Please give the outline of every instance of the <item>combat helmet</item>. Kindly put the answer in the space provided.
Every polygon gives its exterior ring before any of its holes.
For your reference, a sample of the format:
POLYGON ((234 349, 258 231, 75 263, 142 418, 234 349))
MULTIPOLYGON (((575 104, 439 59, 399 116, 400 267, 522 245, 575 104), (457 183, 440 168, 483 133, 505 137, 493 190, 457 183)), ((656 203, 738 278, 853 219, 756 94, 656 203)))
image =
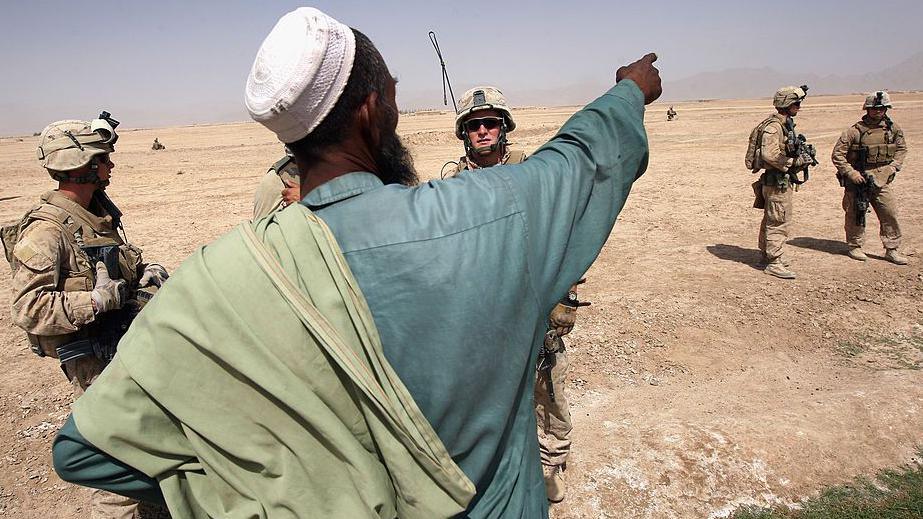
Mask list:
POLYGON ((491 86, 479 86, 466 91, 459 100, 455 124, 457 138, 464 140, 465 134, 463 127, 463 121, 470 114, 477 111, 493 109, 499 111, 503 117, 505 122, 504 133, 513 131, 516 126, 511 114, 506 98, 500 90, 491 86))
POLYGON ((40 135, 40 143, 37 150, 37 157, 43 167, 47 169, 52 178, 59 181, 66 180, 79 183, 89 183, 99 181, 94 167, 89 174, 76 177, 67 175, 66 172, 78 169, 94 162, 94 157, 114 152, 114 146, 118 138, 115 128, 119 123, 107 112, 103 111, 98 118, 91 121, 75 120, 63 120, 54 122, 45 127, 40 135))
POLYGON ((801 85, 800 87, 788 86, 780 88, 775 94, 773 100, 773 104, 775 108, 786 108, 795 103, 802 101, 806 96, 808 89, 808 85, 801 85))
POLYGON ((892 108, 890 97, 888 93, 884 91, 877 91, 867 95, 863 108, 867 109, 870 108, 892 108))

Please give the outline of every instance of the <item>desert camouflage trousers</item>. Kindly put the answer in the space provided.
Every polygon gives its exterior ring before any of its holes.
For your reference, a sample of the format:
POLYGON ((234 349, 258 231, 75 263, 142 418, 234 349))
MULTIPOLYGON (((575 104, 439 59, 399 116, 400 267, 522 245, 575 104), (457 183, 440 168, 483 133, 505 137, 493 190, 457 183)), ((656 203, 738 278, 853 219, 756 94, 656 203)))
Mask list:
MULTIPOLYGON (((879 232, 882 243, 886 249, 894 249, 899 248, 901 241, 901 230, 897 220, 898 214, 897 200, 891 183, 877 189, 873 188, 870 197, 870 204, 878 218, 880 226, 879 232)), ((851 247, 863 247, 866 227, 856 224, 856 210, 855 201, 856 193, 851 189, 845 189, 842 204, 845 214, 845 220, 844 225, 847 244, 851 247)))
POLYGON ((793 215, 793 191, 791 187, 781 188, 774 186, 762 185, 762 191, 765 201, 764 213, 760 228, 758 240, 760 250, 765 253, 769 262, 782 258, 784 246, 788 238, 788 227, 793 215))
POLYGON ((562 465, 567 461, 571 445, 570 435, 572 427, 568 401, 565 395, 565 387, 567 380, 568 360, 562 338, 557 338, 559 351, 556 355, 555 364, 551 370, 551 378, 554 390, 555 402, 551 401, 547 385, 548 376, 546 371, 538 371, 535 384, 534 397, 540 451, 542 464, 550 466, 562 465))
MULTIPOLYGON (((90 519, 132 519, 136 517, 138 502, 123 496, 101 490, 96 489, 92 491, 90 519)), ((90 356, 66 362, 63 366, 66 374, 74 389, 75 398, 79 398, 83 394, 102 372, 105 366, 102 361, 95 357, 90 356)))

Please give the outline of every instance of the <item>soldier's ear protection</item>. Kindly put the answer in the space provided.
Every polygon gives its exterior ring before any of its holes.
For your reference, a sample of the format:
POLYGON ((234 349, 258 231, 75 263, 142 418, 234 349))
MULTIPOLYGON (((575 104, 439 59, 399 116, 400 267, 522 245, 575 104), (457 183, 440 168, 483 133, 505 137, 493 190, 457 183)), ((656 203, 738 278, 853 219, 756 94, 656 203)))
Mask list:
POLYGON ((110 163, 110 157, 108 153, 103 153, 105 154, 101 154, 93 156, 90 161, 90 167, 91 171, 96 172, 100 163, 110 163))

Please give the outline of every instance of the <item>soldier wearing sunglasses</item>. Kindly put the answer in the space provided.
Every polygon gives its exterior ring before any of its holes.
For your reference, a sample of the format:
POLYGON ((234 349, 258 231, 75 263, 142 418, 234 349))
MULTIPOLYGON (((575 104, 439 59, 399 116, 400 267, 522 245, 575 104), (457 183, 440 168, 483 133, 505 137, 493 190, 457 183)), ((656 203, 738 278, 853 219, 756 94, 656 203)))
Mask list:
MULTIPOLYGON (((542 466, 548 500, 553 503, 561 502, 565 496, 564 472, 571 445, 570 434, 572 428, 568 402, 563 391, 567 378, 568 362, 562 337, 571 331, 575 323, 576 308, 588 304, 577 301, 576 283, 549 316, 549 328, 537 375, 534 397, 542 466)), ((456 117, 456 136, 464 142, 465 155, 458 159, 455 173, 507 164, 517 164, 528 158, 524 152, 509 146, 507 134, 516 128, 508 103, 500 90, 491 86, 479 86, 465 92, 459 102, 459 110, 456 117)))
POLYGON ((506 134, 513 131, 516 127, 503 93, 495 87, 482 86, 473 88, 464 93, 459 102, 459 110, 456 116, 456 137, 464 142, 465 155, 457 161, 456 173, 469 169, 475 169, 494 166, 500 164, 514 164, 522 162, 527 157, 524 152, 509 148, 506 134))

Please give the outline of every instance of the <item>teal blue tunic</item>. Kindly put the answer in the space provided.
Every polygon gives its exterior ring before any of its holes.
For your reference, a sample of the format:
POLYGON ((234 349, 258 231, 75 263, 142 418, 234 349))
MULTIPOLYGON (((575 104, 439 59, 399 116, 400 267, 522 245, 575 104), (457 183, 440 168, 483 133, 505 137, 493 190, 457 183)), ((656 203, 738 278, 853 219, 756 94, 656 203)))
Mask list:
MULTIPOLYGON (((643 122, 643 95, 633 82, 625 80, 569 119, 556 136, 521 164, 500 166, 412 187, 382 184, 374 174, 359 172, 343 175, 311 191, 302 202, 327 222, 365 296, 382 339, 385 354, 454 459, 478 489, 466 515, 473 518, 546 518, 547 503, 541 474, 532 399, 536 359, 551 308, 592 264, 608 237, 633 183, 647 167, 648 147, 643 122)), ((89 468, 69 470, 79 432, 70 426, 55 461, 68 480, 105 488, 89 468)), ((91 467, 84 452, 81 467, 91 467)))
POLYGON ((587 270, 605 243, 632 184, 647 166, 647 145, 643 122, 643 96, 635 85, 625 81, 572 117, 552 140, 521 164, 494 167, 415 187, 385 186, 371 173, 354 173, 339 177, 311 191, 302 202, 329 224, 367 300, 382 339, 384 353, 458 464, 479 490, 468 512, 471 517, 537 518, 547 514, 532 399, 536 359, 551 308, 587 270))

